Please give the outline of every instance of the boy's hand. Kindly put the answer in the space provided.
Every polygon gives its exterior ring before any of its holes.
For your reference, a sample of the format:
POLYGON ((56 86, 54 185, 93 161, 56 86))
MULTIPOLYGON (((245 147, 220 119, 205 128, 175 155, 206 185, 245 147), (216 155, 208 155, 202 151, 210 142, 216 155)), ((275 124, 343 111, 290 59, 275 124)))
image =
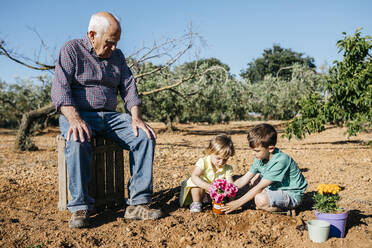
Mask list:
POLYGON ((229 213, 236 210, 237 209, 241 206, 241 204, 239 200, 237 200, 229 202, 222 207, 221 210, 226 213, 229 213))

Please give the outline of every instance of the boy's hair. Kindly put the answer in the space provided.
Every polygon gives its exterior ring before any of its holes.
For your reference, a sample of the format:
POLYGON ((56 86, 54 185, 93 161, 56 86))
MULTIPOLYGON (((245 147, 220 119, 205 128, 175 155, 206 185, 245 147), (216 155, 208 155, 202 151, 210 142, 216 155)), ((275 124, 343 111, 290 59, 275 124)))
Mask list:
POLYGON ((210 139, 209 145, 204 151, 204 153, 209 155, 212 154, 217 154, 221 155, 225 158, 227 158, 234 155, 235 151, 233 143, 229 135, 223 134, 217 134, 211 141, 210 139))
POLYGON ((261 145, 263 147, 267 148, 270 146, 275 146, 277 141, 277 132, 273 126, 269 124, 265 123, 257 125, 255 127, 251 129, 248 133, 247 140, 248 138, 249 145, 251 148, 255 148, 261 145))

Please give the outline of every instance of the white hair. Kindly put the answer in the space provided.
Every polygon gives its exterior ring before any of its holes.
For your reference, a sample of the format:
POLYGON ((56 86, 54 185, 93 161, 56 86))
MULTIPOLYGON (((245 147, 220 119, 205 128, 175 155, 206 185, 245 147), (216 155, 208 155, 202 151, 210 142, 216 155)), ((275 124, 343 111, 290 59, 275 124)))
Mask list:
MULTIPOLYGON (((88 32, 93 31, 95 31, 98 37, 102 36, 100 35, 106 32, 110 25, 110 24, 107 18, 103 16, 98 14, 95 14, 91 17, 88 28, 88 32)), ((113 16, 119 24, 120 26, 120 22, 117 17, 113 15, 113 16)))

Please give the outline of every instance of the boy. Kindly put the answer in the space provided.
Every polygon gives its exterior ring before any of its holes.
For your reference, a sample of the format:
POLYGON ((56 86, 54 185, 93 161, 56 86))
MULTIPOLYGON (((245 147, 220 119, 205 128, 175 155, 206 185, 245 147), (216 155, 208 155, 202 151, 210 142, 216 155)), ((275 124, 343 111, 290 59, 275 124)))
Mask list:
POLYGON ((241 206, 253 199, 255 200, 256 208, 272 212, 281 211, 295 208, 300 205, 305 191, 307 187, 307 183, 298 166, 292 158, 275 147, 277 140, 277 133, 273 126, 266 124, 259 124, 249 131, 248 136, 248 141, 254 156, 254 162, 251 168, 245 175, 234 182, 237 187, 241 188, 249 183, 253 186, 245 195, 238 199, 227 203, 222 209, 225 213, 229 213, 237 209, 241 206), (255 179, 260 181, 254 186, 255 179))

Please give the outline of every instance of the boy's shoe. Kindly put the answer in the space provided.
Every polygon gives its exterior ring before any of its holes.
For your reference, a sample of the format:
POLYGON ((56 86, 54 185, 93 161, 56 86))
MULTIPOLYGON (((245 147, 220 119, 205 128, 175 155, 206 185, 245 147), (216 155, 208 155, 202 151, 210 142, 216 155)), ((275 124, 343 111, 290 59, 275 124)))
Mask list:
POLYGON ((88 210, 79 210, 73 213, 72 214, 70 219, 69 226, 71 228, 84 228, 89 226, 89 217, 88 210))
POLYGON ((290 209, 292 210, 280 211, 276 211, 272 212, 273 214, 284 215, 291 216, 295 217, 296 216, 296 212, 295 209, 290 209))
POLYGON ((190 212, 194 213, 198 213, 201 212, 202 208, 202 203, 200 202, 192 202, 190 206, 190 212))
POLYGON ((130 205, 126 207, 124 218, 128 219, 137 220, 146 220, 150 219, 154 220, 159 218, 163 216, 161 210, 157 209, 151 209, 146 205, 130 205))

